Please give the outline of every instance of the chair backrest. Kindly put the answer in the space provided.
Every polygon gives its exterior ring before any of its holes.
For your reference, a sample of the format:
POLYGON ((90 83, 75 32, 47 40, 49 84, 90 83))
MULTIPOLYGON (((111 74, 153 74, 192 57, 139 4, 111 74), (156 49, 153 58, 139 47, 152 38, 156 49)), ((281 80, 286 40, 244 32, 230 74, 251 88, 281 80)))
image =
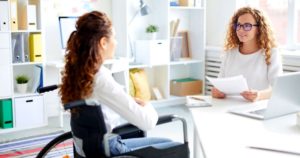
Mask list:
MULTIPOLYGON (((85 157, 105 157, 103 143, 102 145, 104 135, 107 131, 104 120, 103 115, 101 108, 101 106, 81 106, 78 111, 78 113, 72 114, 71 115, 71 129, 73 134, 74 140, 75 141, 79 139, 83 141, 78 144, 82 144, 82 149, 85 154, 85 157), (74 138, 76 137, 77 139, 74 138)), ((75 144, 75 149, 78 154, 80 154, 80 150, 75 144)))

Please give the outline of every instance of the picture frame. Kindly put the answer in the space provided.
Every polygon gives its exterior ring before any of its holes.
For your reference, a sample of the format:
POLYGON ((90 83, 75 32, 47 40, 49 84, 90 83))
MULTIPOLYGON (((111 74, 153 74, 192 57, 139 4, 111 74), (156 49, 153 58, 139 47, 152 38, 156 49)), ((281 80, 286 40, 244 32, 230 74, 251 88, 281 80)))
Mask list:
POLYGON ((157 87, 153 87, 152 89, 155 99, 158 100, 163 99, 162 95, 160 91, 157 87))

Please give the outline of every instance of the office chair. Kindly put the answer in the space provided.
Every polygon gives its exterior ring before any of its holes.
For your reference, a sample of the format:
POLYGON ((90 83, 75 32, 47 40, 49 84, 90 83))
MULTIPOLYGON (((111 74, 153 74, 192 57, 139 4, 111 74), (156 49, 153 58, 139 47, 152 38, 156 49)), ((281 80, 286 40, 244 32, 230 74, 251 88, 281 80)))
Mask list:
MULTIPOLYGON (((78 138, 82 140, 83 150, 85 154, 85 157, 90 158, 96 157, 100 158, 123 158, 127 157, 138 158, 189 158, 189 152, 187 136, 187 128, 186 121, 182 118, 175 115, 168 115, 159 117, 157 125, 164 124, 170 122, 177 121, 181 121, 183 126, 184 142, 178 145, 162 149, 158 149, 151 146, 143 148, 129 152, 116 156, 111 156, 107 138, 118 135, 123 139, 130 138, 145 137, 146 133, 135 126, 130 124, 125 124, 113 129, 112 133, 108 132, 105 125, 103 115, 101 108, 97 102, 92 100, 78 100, 64 105, 64 110, 69 110, 76 107, 80 107, 79 113, 74 115, 73 113, 71 116, 71 131, 63 134, 57 137, 51 141, 41 150, 37 156, 37 158, 41 158, 45 157, 48 153, 62 142, 66 140, 74 139, 78 138)), ((43 87, 38 90, 39 93, 42 93, 53 90, 58 88, 57 84, 51 86, 43 87)), ((84 158, 79 155, 75 146, 73 144, 73 151, 74 157, 79 158, 84 158)))

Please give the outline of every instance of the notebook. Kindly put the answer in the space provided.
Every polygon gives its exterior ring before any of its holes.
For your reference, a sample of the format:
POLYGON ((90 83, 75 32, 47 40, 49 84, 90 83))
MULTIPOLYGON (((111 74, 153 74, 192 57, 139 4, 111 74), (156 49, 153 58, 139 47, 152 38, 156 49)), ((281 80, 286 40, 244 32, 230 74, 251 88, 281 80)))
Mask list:
POLYGON ((273 86, 272 94, 271 98, 267 101, 261 101, 257 103, 254 103, 257 105, 251 106, 247 106, 234 108, 229 110, 230 113, 236 114, 253 118, 260 119, 269 119, 274 118, 293 113, 300 111, 300 96, 299 98, 300 90, 300 72, 296 72, 294 73, 290 73, 282 75, 277 77, 273 86))

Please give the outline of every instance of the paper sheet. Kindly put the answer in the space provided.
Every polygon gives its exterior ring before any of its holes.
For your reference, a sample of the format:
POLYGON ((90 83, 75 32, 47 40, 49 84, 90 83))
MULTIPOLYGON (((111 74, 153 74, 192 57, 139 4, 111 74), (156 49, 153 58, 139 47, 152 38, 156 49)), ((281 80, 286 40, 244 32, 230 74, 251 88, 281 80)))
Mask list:
POLYGON ((244 91, 249 90, 248 87, 246 80, 242 75, 240 75, 238 76, 231 77, 225 78, 213 78, 206 76, 206 77, 210 82, 216 88, 222 92, 228 95, 235 95, 239 94, 244 91))

